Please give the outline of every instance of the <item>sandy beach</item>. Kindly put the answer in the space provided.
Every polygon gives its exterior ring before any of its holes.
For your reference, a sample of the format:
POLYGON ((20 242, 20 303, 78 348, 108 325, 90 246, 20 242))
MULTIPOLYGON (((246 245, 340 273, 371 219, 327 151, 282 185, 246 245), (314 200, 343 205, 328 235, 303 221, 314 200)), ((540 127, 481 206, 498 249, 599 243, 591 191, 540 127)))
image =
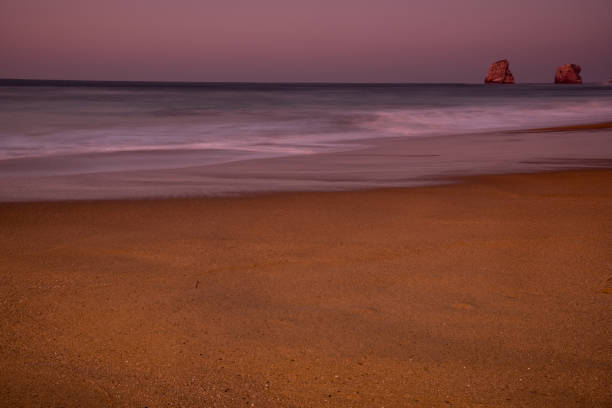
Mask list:
POLYGON ((244 1, 166 1, 20 0, 0 3, 0 408, 612 408, 612 56, 610 52, 612 0, 521 2, 518 7, 501 1, 244 1))
POLYGON ((350 192, 284 193, 235 198, 29 203, 0 203, 0 407, 163 407, 328 407, 603 407, 612 405, 612 170, 593 170, 534 174, 472 177, 454 185, 350 192))

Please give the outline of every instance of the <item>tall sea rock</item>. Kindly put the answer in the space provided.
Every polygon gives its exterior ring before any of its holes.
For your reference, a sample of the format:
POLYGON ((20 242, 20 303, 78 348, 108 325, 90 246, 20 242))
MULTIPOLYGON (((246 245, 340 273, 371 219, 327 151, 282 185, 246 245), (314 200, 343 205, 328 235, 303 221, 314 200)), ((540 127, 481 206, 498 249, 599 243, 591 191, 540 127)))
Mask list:
POLYGON ((566 64, 557 68, 555 75, 555 84, 582 84, 582 78, 580 77, 581 67, 575 64, 566 64))
POLYGON ((509 64, 508 60, 504 59, 498 61, 491 64, 488 72, 485 78, 484 82, 487 83, 510 84, 514 84, 514 78, 512 74, 509 69, 509 64))

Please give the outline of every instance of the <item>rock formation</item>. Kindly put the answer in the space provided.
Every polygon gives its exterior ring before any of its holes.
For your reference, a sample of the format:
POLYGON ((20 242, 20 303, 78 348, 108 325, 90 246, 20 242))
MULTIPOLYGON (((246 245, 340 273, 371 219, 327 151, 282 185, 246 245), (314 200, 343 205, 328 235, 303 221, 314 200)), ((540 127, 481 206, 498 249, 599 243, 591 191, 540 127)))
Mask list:
POLYGON ((487 83, 512 84, 514 84, 514 78, 512 74, 509 69, 509 64, 508 60, 504 59, 499 61, 498 61, 491 64, 488 72, 484 82, 487 83))
POLYGON ((555 75, 555 83, 560 84, 582 84, 582 80, 579 74, 581 71, 581 66, 574 64, 565 64, 558 68, 557 69, 555 75))

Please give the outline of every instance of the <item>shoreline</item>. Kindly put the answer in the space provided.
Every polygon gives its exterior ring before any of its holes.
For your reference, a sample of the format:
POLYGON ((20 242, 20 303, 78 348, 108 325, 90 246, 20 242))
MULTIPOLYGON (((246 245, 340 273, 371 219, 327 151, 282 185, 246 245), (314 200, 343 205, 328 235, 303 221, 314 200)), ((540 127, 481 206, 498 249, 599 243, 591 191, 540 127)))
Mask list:
POLYGON ((0 270, 2 275, 0 313, 0 401, 13 406, 61 405, 66 406, 252 406, 276 407, 467 406, 536 407, 604 406, 610 403, 609 385, 612 378, 611 291, 612 169, 526 174, 473 176, 451 185, 338 192, 288 192, 238 197, 52 202, 0 203, 0 270))
MULTIPOLYGON (((515 174, 591 168, 612 168, 612 152, 609 141, 612 134, 612 123, 601 123, 537 129, 446 135, 431 137, 406 137, 367 139, 343 142, 346 148, 331 152, 251 159, 201 165, 194 164, 211 160, 210 152, 185 152, 189 166, 144 170, 132 170, 75 174, 61 174, 61 166, 70 166, 70 158, 54 158, 50 168, 38 170, 43 175, 11 176, 11 171, 17 171, 21 168, 36 169, 40 160, 8 161, 0 162, 0 170, 9 175, 0 179, 0 202, 45 201, 115 199, 152 199, 159 198, 233 196, 275 192, 368 190, 374 188, 396 188, 443 184, 459 178, 488 174, 515 174), (54 175, 53 166, 59 166, 60 172, 54 175)), ((76 157, 77 162, 93 161, 89 165, 95 167, 95 157, 88 159, 76 157)), ((213 157, 227 155, 227 151, 214 152, 213 157)), ((163 158, 165 154, 148 152, 147 155, 158 155, 163 158)), ((177 152, 174 161, 183 156, 177 152)))
POLYGON ((583 174, 612 172, 612 165, 609 167, 605 166, 585 167, 580 166, 557 169, 544 170, 535 172, 493 173, 481 173, 465 175, 454 175, 448 176, 443 179, 432 177, 430 181, 422 180, 423 184, 347 189, 323 190, 275 190, 227 193, 219 195, 156 196, 127 198, 66 199, 46 200, 0 201, 0 209, 4 206, 39 205, 68 205, 75 204, 94 205, 98 203, 102 204, 141 203, 172 202, 193 202, 213 200, 261 199, 288 196, 363 193, 370 194, 381 193, 408 192, 412 190, 430 189, 483 183, 491 179, 519 177, 524 176, 561 176, 574 173, 583 174))

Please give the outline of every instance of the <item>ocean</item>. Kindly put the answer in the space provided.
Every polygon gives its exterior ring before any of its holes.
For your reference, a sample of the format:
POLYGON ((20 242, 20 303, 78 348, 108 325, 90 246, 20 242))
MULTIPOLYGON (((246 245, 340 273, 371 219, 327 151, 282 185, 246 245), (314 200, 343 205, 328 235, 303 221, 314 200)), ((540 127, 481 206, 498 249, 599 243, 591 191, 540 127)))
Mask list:
POLYGON ((612 166, 612 131, 606 130, 535 132, 525 130, 612 121, 612 85, 576 85, 385 84, 328 84, 172 83, 0 80, 0 197, 1 201, 175 197, 295 190, 336 190, 423 185, 447 182, 455 177, 472 174, 554 170, 568 168, 612 166))

